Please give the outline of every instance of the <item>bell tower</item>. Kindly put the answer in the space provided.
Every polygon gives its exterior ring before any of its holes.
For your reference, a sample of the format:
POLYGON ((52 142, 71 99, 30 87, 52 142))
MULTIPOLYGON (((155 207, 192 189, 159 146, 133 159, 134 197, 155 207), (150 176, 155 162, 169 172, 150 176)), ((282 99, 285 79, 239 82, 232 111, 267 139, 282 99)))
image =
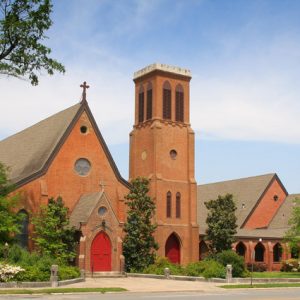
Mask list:
POLYGON ((150 179, 150 196, 154 198, 156 205, 156 213, 155 220, 158 226, 154 236, 159 244, 158 256, 167 256, 172 262, 184 264, 198 260, 199 250, 199 232, 197 222, 197 187, 194 175, 194 133, 190 125, 189 86, 192 74, 189 70, 163 64, 152 64, 134 73, 135 91, 135 122, 130 137, 130 179, 142 176, 150 179))

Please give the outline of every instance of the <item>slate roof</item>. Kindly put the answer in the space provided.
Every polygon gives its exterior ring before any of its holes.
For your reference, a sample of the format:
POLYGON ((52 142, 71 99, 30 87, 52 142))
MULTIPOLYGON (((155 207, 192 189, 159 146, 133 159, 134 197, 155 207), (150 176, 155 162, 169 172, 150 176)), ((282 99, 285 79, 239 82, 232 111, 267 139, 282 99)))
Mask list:
POLYGON ((10 168, 9 177, 12 183, 19 187, 36 178, 44 174, 47 170, 50 164, 72 129, 81 114, 85 111, 89 117, 98 138, 102 146, 108 160, 118 180, 127 187, 131 186, 120 174, 115 164, 107 146, 102 136, 86 101, 81 102, 51 116, 28 128, 5 139, 0 142, 0 161, 10 168))
POLYGON ((253 209, 260 198, 270 183, 277 174, 269 174, 239 179, 207 184, 197 186, 197 190, 198 210, 197 215, 199 226, 200 234, 205 234, 207 226, 206 224, 207 210, 204 203, 212 199, 216 199, 219 195, 232 194, 236 203, 237 209, 236 213, 238 226, 240 227, 244 222, 253 209))
POLYGON ((70 107, 43 120, 36 124, 9 137, 1 141, 0 142, 0 161, 10 168, 10 172, 9 175, 10 179, 13 183, 17 183, 22 180, 41 170, 47 161, 78 111, 81 105, 77 104, 70 107))
POLYGON ((292 195, 288 195, 286 199, 282 204, 274 217, 270 223, 269 227, 267 228, 276 229, 283 229, 281 228, 287 229, 289 226, 288 221, 292 213, 293 207, 295 206, 295 202, 293 201, 297 198, 300 199, 300 194, 290 194, 292 195))
POLYGON ((294 205, 294 201, 296 198, 300 199, 300 194, 292 194, 287 196, 285 200, 280 207, 267 228, 250 230, 244 229, 238 229, 236 236, 248 238, 252 237, 257 238, 261 237, 268 238, 282 238, 285 234, 289 227, 288 220, 289 222, 294 205))
POLYGON ((80 229, 80 225, 81 221, 83 223, 87 222, 93 210, 99 201, 103 194, 103 192, 93 192, 95 193, 86 194, 81 196, 70 216, 70 226, 74 226, 76 229, 80 229))

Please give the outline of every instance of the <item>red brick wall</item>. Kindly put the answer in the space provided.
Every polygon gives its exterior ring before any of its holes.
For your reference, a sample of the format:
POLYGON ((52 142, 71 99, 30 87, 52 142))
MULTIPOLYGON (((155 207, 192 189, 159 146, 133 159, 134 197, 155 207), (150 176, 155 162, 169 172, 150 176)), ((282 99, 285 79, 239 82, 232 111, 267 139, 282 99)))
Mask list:
POLYGON ((275 179, 268 188, 266 192, 248 219, 243 228, 251 229, 265 227, 267 227, 281 205, 285 199, 287 195, 277 179, 275 179), (275 195, 279 196, 278 197, 277 201, 273 200, 275 195))
MULTIPOLYGON (((128 188, 118 180, 101 145, 92 125, 85 111, 79 118, 70 134, 51 164, 45 175, 32 181, 18 189, 21 193, 22 197, 21 208, 25 208, 29 212, 34 213, 38 211, 41 204, 47 204, 48 198, 61 196, 67 207, 72 211, 82 194, 95 192, 101 190, 100 181, 104 181, 105 185, 105 192, 108 196, 110 200, 110 204, 118 220, 118 225, 114 225, 114 231, 110 236, 113 246, 112 257, 113 270, 119 270, 119 264, 120 248, 117 243, 118 237, 122 237, 122 229, 119 225, 119 222, 124 222, 125 218, 125 210, 124 197, 128 192, 128 188), (92 166, 90 172, 87 176, 80 176, 75 172, 74 167, 75 161, 80 158, 85 158, 89 160, 92 166), (82 125, 87 126, 89 131, 85 134, 81 133, 80 128, 82 125)), ((84 258, 85 262, 80 262, 81 266, 89 267, 89 248, 91 244, 93 236, 89 233, 80 246, 80 251, 84 258)), ((91 224, 88 224, 88 228, 95 236, 101 228, 96 229, 94 222, 98 222, 95 216, 91 218, 91 224)), ((31 240, 30 242, 30 249, 34 248, 31 240)), ((30 233, 32 233, 32 226, 30 226, 30 233)))
MULTIPOLYGON (((185 264, 198 259, 198 245, 199 241, 198 232, 198 227, 196 217, 196 183, 194 177, 194 133, 189 124, 189 78, 165 73, 164 74, 155 72, 136 80, 136 94, 135 125, 130 137, 130 178, 134 178, 138 176, 144 176, 151 179, 151 185, 150 194, 155 200, 157 209, 155 219, 158 225, 155 235, 160 247, 158 251, 158 256, 165 256, 165 244, 167 239, 173 232, 178 236, 181 247, 181 263, 185 264), (145 92, 149 81, 152 83, 153 95, 153 116, 151 120, 138 124, 138 95, 140 90, 140 86, 143 85, 145 92), (162 120, 162 98, 163 84, 167 79, 171 85, 172 103, 172 120, 162 120), (184 90, 184 122, 175 122, 175 91, 177 84, 181 84, 184 90), (172 194, 172 218, 166 218, 166 195, 169 190, 172 194), (176 219, 175 212, 176 194, 178 191, 181 195, 181 217, 176 219), (173 149, 177 151, 177 156, 175 160, 170 157, 170 151, 173 149)), ((145 104, 146 102, 146 92, 145 94, 145 104)))

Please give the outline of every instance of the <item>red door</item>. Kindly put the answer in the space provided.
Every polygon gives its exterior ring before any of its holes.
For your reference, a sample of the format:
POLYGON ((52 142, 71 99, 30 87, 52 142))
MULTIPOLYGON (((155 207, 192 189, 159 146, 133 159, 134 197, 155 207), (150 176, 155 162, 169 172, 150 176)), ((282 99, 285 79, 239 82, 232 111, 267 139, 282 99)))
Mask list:
POLYGON ((104 232, 100 232, 94 239, 92 243, 91 250, 91 269, 93 272, 102 271, 111 271, 111 243, 109 237, 104 232))
POLYGON ((165 256, 171 261, 169 262, 180 264, 180 244, 178 239, 175 234, 171 234, 167 240, 165 248, 165 256))

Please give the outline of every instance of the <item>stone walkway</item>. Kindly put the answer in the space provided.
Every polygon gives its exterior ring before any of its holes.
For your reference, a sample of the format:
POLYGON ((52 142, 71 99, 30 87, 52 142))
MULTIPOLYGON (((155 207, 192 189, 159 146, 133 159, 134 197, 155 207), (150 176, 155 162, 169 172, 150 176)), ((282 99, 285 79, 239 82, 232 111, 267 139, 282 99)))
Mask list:
POLYGON ((62 287, 90 287, 94 288, 99 287, 119 287, 124 288, 131 292, 163 292, 174 291, 172 292, 181 291, 195 291, 210 292, 225 291, 217 287, 217 283, 202 282, 192 281, 183 281, 162 279, 140 278, 129 278, 86 278, 86 282, 77 283, 69 285, 62 287))

